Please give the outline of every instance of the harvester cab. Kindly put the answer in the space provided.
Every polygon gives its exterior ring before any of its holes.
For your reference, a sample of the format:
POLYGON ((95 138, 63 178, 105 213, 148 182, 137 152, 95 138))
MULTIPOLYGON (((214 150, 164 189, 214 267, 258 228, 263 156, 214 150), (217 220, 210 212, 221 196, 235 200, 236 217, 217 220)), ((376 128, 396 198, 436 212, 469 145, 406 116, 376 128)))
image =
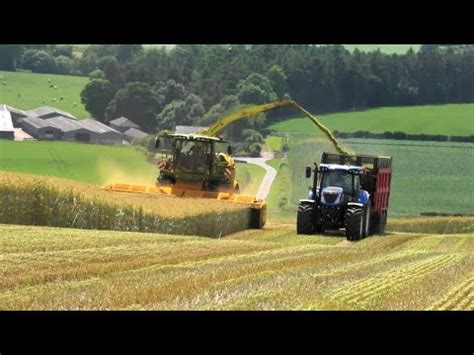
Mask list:
POLYGON ((179 186, 190 189, 197 189, 207 191, 233 192, 238 193, 238 185, 235 181, 235 164, 233 159, 230 155, 232 152, 230 143, 219 138, 200 135, 182 134, 173 134, 163 133, 157 137, 155 146, 158 150, 158 167, 160 171, 157 181, 157 186, 179 186))
POLYGON ((353 241, 374 234, 384 234, 387 217, 391 178, 391 157, 357 156, 338 154, 323 153, 320 166, 315 163, 314 169, 306 167, 306 177, 310 178, 313 172, 313 182, 307 199, 300 200, 297 217, 297 234, 303 234, 323 233, 325 230, 345 228, 347 239, 353 241))

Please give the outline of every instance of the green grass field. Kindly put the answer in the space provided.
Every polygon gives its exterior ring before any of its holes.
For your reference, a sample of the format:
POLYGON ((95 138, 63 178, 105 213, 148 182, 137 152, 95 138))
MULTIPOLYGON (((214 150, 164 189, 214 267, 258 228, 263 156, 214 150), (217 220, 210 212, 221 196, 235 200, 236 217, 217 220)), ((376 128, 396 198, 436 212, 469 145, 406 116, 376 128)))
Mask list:
POLYGON ((65 142, 29 141, 20 142, 0 140, 0 170, 6 171, 58 177, 95 184, 107 183, 111 180, 121 181, 133 179, 129 182, 151 183, 155 181, 158 171, 153 165, 147 162, 144 155, 131 147, 123 146, 94 145, 65 142))
POLYGON ((395 45, 391 44, 387 45, 376 45, 352 44, 350 45, 344 45, 345 48, 351 52, 353 52, 356 48, 363 52, 367 52, 374 51, 378 49, 383 53, 388 54, 404 54, 411 48, 416 52, 418 51, 421 45, 395 45))
POLYGON ((266 171, 259 166, 254 164, 242 163, 236 163, 236 178, 239 183, 241 187, 241 193, 246 194, 255 195, 257 192, 263 177, 266 171))
MULTIPOLYGON (((115 182, 127 182, 152 185, 156 179, 159 171, 151 163, 147 162, 144 155, 140 152, 130 147, 124 146, 94 145, 65 142, 31 141, 16 142, 14 141, 0 140, 0 170, 6 171, 58 177, 95 184, 101 184, 115 182)), ((238 163, 237 168, 237 177, 243 193, 255 194, 265 173, 263 169, 256 165, 238 163)))
POLYGON ((193 309, 268 310, 275 309, 423 310, 432 309, 474 310, 474 277, 473 264, 474 240, 472 234, 437 235, 413 233, 397 233, 379 237, 371 237, 356 243, 347 242, 343 236, 296 236, 293 224, 272 223, 263 230, 246 230, 218 240, 205 238, 126 232, 116 232, 6 225, 0 225, 1 264, 0 310, 128 309, 132 310, 165 309, 180 310, 193 309))
MULTIPOLYGON (((354 112, 338 113, 316 116, 323 124, 332 130, 343 132, 368 131, 376 133, 381 133, 385 131, 399 131, 411 134, 433 134, 466 136, 474 134, 474 104, 449 104, 445 105, 433 105, 405 107, 387 107, 354 112)), ((306 118, 293 118, 273 124, 267 128, 275 131, 308 134, 315 131, 314 125, 306 118)))
POLYGON ((12 72, 0 71, 0 76, 4 77, 0 81, 0 104, 6 104, 22 110, 27 110, 43 106, 51 106, 70 113, 79 118, 89 118, 90 114, 85 110, 84 106, 81 102, 80 93, 84 87, 88 82, 88 78, 84 77, 19 72, 12 72), (57 86, 57 89, 51 88, 48 79, 51 80, 51 83, 57 86), (6 81, 6 85, 1 84, 6 81), (59 99, 63 96, 63 100, 59 99))
MULTIPOLYGON (((393 157, 393 170, 390 206, 390 214, 399 216, 416 215, 422 212, 451 213, 459 213, 470 214, 474 213, 473 202, 474 180, 469 177, 474 176, 474 166, 473 162, 474 144, 463 143, 375 140, 353 139, 340 141, 360 154, 387 155, 393 157)), ((332 151, 332 147, 323 139, 316 140, 312 139, 302 140, 296 136, 290 136, 290 148, 288 161, 277 159, 270 163, 280 170, 268 201, 270 210, 280 217, 279 203, 283 198, 289 202, 287 207, 291 212, 283 213, 283 216, 289 215, 294 217, 298 200, 307 197, 308 189, 312 181, 304 177, 304 168, 315 162, 319 163, 323 151, 332 151)))

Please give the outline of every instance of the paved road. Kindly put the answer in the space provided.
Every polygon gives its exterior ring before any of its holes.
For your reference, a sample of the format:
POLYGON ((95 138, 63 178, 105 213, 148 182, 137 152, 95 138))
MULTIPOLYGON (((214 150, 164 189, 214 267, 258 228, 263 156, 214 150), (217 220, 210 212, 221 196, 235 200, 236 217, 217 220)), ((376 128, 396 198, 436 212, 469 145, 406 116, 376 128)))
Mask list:
POLYGON ((255 164, 260 166, 267 171, 263 178, 256 195, 256 199, 265 199, 268 195, 270 191, 273 182, 278 172, 272 167, 266 164, 267 160, 273 159, 273 152, 263 152, 262 157, 258 158, 246 158, 240 157, 236 160, 245 161, 251 164, 255 164))

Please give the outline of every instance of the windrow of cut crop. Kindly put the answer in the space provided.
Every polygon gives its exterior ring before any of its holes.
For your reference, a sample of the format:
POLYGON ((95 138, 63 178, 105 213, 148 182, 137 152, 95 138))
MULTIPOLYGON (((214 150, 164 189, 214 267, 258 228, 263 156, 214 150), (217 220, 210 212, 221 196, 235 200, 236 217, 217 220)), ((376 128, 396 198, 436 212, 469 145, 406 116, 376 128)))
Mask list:
MULTIPOLYGON (((200 209, 195 199, 181 199, 181 209, 177 210, 173 217, 170 213, 170 208, 174 207, 175 199, 169 198, 143 198, 143 206, 135 200, 130 200, 127 204, 121 201, 122 194, 108 200, 101 199, 99 194, 86 194, 67 188, 59 188, 48 183, 43 179, 22 178, 22 174, 10 174, 9 179, 0 179, 0 223, 12 224, 107 230, 149 232, 218 237, 248 228, 250 221, 250 209, 246 206, 221 201, 222 206, 216 205, 211 200, 209 209, 200 209), (151 209, 145 205, 154 202, 158 205, 151 209), (14 182, 10 179, 14 176, 17 178, 14 182)), ((61 179, 54 179, 55 183, 61 179)))

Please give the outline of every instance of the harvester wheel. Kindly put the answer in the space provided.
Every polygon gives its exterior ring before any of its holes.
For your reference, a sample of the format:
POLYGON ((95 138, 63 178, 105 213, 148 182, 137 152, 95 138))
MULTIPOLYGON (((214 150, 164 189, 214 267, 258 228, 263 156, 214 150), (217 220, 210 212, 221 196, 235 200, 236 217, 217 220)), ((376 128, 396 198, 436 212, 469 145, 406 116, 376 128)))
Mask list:
POLYGON ((346 209, 344 223, 346 231, 346 236, 347 240, 352 241, 360 240, 364 234, 364 218, 365 216, 364 209, 358 206, 351 206, 346 209))
POLYGON ((259 209, 251 209, 251 219, 250 228, 255 229, 262 229, 266 222, 266 216, 267 208, 266 204, 259 209))
POLYGON ((301 202, 298 207, 297 218, 297 234, 315 234, 316 207, 314 203, 313 204, 305 202, 301 202))

